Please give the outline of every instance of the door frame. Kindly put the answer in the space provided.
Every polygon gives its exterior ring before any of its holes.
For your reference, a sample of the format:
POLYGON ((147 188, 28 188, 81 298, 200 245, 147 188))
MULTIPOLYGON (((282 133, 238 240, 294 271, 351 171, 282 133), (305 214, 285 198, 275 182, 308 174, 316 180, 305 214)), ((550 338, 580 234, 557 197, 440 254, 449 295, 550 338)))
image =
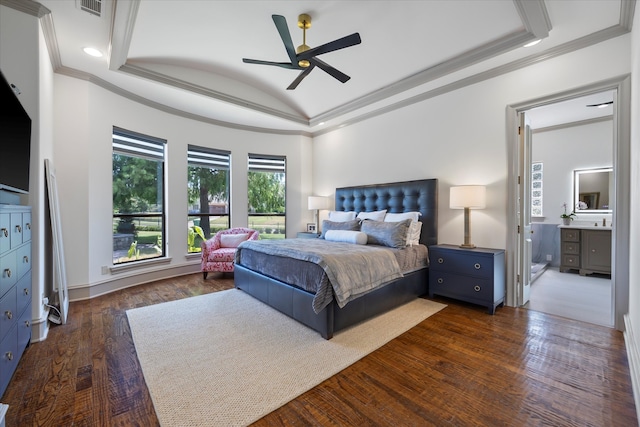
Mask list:
POLYGON ((512 254, 507 263, 507 279, 506 305, 517 306, 522 290, 516 276, 521 273, 517 257, 518 247, 517 211, 518 207, 518 178, 523 172, 519 167, 518 133, 519 113, 541 106, 552 104, 561 101, 608 90, 614 90, 613 123, 613 155, 615 204, 612 215, 613 226, 612 239, 612 323, 615 329, 624 331, 624 315, 628 312, 629 292, 630 195, 630 178, 631 80, 629 74, 555 94, 507 106, 506 113, 508 162, 507 251, 512 254))

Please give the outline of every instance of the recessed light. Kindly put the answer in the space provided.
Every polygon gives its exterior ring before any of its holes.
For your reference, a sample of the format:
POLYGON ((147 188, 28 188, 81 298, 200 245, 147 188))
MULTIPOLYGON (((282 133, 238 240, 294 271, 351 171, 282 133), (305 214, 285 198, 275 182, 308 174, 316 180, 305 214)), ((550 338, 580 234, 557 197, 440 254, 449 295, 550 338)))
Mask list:
POLYGON ((322 126, 326 123, 325 122, 321 122, 317 125, 322 126))
POLYGON ((82 50, 87 54, 94 57, 102 57, 103 55, 101 51, 95 48, 89 47, 82 48, 84 49, 82 50))
POLYGON ((541 42, 541 39, 538 39, 524 45, 523 47, 531 47, 536 45, 541 42))

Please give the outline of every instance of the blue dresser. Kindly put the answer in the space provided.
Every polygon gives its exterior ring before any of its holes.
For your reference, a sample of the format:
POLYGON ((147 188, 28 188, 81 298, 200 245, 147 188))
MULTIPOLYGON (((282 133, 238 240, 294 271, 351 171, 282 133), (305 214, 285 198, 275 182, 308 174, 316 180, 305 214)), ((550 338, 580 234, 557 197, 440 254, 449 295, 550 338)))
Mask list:
POLYGON ((490 314, 494 314, 496 306, 504 304, 505 290, 505 251, 500 249, 480 248, 469 249, 445 244, 429 246, 429 257, 430 261, 429 274, 429 296, 439 295, 487 307, 490 314))
POLYGON ((31 207, 0 204, 0 396, 3 394, 16 368, 21 357, 31 338, 31 262, 31 207))

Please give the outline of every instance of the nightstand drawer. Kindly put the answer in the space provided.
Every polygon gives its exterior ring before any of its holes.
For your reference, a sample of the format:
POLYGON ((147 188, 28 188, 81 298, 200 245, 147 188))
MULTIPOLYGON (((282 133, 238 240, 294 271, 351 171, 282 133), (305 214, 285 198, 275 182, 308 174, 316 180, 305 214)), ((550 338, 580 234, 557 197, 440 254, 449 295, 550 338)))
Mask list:
POLYGON ((453 273, 479 277, 490 278, 493 273, 493 256, 489 257, 478 256, 477 254, 471 254, 467 255, 461 252, 453 253, 449 251, 434 249, 430 255, 431 263, 429 268, 436 271, 453 272, 453 273))
POLYGON ((464 299, 476 299, 484 301, 491 301, 493 296, 493 282, 487 278, 465 277, 456 274, 437 271, 432 271, 434 279, 431 283, 433 287, 432 293, 444 296, 457 297, 464 297, 464 299))

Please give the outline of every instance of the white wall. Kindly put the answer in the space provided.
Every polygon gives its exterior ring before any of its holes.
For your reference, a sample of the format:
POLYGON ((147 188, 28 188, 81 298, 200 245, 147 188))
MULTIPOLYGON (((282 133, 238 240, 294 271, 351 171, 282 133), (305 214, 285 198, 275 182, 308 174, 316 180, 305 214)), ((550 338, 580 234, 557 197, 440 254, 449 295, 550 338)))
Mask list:
POLYGON ((287 162, 287 236, 294 236, 313 216, 306 208, 306 198, 310 193, 311 168, 303 168, 311 163, 311 140, 307 137, 257 133, 226 128, 178 117, 131 101, 87 82, 61 75, 55 75, 55 136, 54 149, 67 268, 69 293, 72 300, 96 295, 120 287, 177 274, 199 271, 199 258, 186 258, 187 226, 187 145, 192 144, 231 151, 232 165, 231 187, 232 209, 231 226, 247 226, 247 153, 286 155, 287 162), (112 265, 111 131, 115 126, 167 140, 166 180, 167 184, 167 228, 166 241, 171 262, 167 265, 136 269, 132 272, 102 274, 102 267, 112 265))
POLYGON ((48 330, 46 312, 42 303, 42 295, 49 295, 52 289, 51 276, 47 271, 45 263, 45 254, 50 253, 45 241, 46 220, 44 197, 45 193, 44 172, 44 158, 49 157, 52 151, 52 113, 51 104, 53 87, 51 63, 48 56, 39 22, 37 18, 0 5, 0 68, 9 82, 15 84, 21 91, 19 99, 32 120, 30 179, 30 195, 21 197, 21 203, 32 206, 32 341, 39 341, 46 337, 48 330))
MULTIPOLYGON (((567 202, 568 212, 573 211, 573 188, 574 170, 604 167, 611 167, 613 163, 613 120, 568 127, 533 133, 532 162, 543 162, 543 213, 545 223, 557 224, 561 223, 562 205, 567 202)), ((585 214, 581 218, 593 218, 593 215, 585 214)), ((608 221, 612 215, 606 215, 608 221)), ((600 214, 597 218, 605 217, 600 214)))
POLYGON ((636 3, 636 7, 633 26, 631 56, 632 61, 631 126, 631 187, 630 216, 633 220, 630 225, 630 257, 629 262, 630 266, 629 277, 629 313, 625 318, 626 331, 625 335, 631 370, 636 409, 640 420, 640 263, 640 224, 638 220, 640 216, 640 122, 638 118, 640 114, 640 11, 636 3))

